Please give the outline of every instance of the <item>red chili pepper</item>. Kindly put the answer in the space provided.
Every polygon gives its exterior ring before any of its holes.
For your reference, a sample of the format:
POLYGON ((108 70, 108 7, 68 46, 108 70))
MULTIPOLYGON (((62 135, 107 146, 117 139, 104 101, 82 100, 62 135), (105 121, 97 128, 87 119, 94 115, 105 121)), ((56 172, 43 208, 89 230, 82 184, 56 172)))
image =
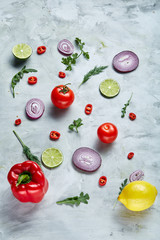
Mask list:
POLYGON ((107 180, 106 176, 101 176, 99 179, 99 184, 100 186, 104 186, 106 184, 107 180))
POLYGON ((129 116, 130 120, 135 120, 136 118, 136 114, 132 113, 129 113, 129 116))
POLYGON ((21 124, 21 119, 16 119, 15 122, 16 127, 17 126, 21 124))
POLYGON ((37 77, 33 76, 32 76, 28 78, 28 83, 32 85, 37 83, 37 77))
POLYGON ((134 154, 135 153, 131 152, 128 154, 128 158, 129 160, 133 158, 134 154))
POLYGON ((91 114, 92 110, 92 104, 87 104, 85 108, 85 112, 87 115, 91 114))
POLYGON ((59 77, 61 78, 65 78, 66 74, 63 72, 59 72, 59 77))
POLYGON ((11 189, 13 194, 19 201, 24 202, 31 202, 36 203, 40 202, 43 198, 48 189, 48 182, 44 175, 43 171, 42 170, 38 164, 32 161, 28 160, 24 162, 16 164, 11 168, 8 174, 8 180, 11 186, 11 189))
POLYGON ((51 131, 50 134, 50 139, 54 140, 58 140, 60 137, 60 133, 56 131, 51 131))
POLYGON ((46 47, 44 46, 40 46, 37 48, 37 52, 39 55, 45 53, 46 51, 46 47))

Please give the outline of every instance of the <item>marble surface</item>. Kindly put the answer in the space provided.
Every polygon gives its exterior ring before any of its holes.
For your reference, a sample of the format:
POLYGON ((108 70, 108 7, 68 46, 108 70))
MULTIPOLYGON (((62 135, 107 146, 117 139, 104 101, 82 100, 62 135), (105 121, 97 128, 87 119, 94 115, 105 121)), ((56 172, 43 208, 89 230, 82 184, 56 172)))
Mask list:
POLYGON ((160 0, 154 0, 103 0, 99 1, 93 0, 86 1, 82 0, 38 0, 1 0, 0 9, 0 37, 1 41, 0 74, 0 107, 1 129, 0 148, 1 152, 0 167, 0 240, 26 240, 51 239, 60 240, 83 239, 87 240, 110 239, 119 239, 128 240, 137 239, 156 240, 159 236, 160 208, 159 195, 151 209, 138 213, 129 211, 120 202, 113 208, 121 182, 137 169, 142 169, 145 174, 145 180, 153 184, 160 192, 160 176, 159 172, 160 166, 159 141, 160 125, 160 83, 159 79, 160 73, 159 61, 160 57, 160 34, 159 30, 160 22, 160 0), (46 148, 53 147, 59 148, 64 154, 64 163, 54 170, 43 169, 50 185, 49 189, 44 199, 39 204, 21 203, 13 197, 7 178, 7 174, 13 164, 26 160, 19 143, 11 130, 16 130, 25 143, 30 147, 33 153, 39 157, 46 148), (68 72, 65 79, 58 79, 58 71, 65 71, 65 67, 61 62, 62 55, 57 51, 57 45, 60 40, 65 38, 70 40, 73 44, 76 37, 81 38, 86 43, 85 50, 90 52, 90 61, 80 57, 72 72, 68 72), (85 146, 93 148, 101 154, 102 160, 102 165, 97 172, 90 174, 85 174, 74 169, 71 163, 71 158, 74 151, 81 146, 85 146), (75 94, 75 101, 69 109, 64 111, 54 108, 50 99, 51 90, 58 84, 71 82, 71 87, 75 94), (140 63, 136 71, 126 74, 118 74, 112 67, 112 59, 119 51, 130 50, 138 55, 140 63), (27 84, 28 74, 16 86, 16 98, 13 99, 10 89, 11 77, 24 66, 37 69, 38 84, 31 86, 27 84), (105 122, 112 122, 117 126, 119 133, 117 140, 112 144, 107 146, 99 142, 96 131, 99 125, 105 122), (26 102, 33 97, 39 98, 45 102, 45 113, 39 120, 33 121, 26 118, 25 109, 26 102), (118 96, 112 99, 107 99, 101 96, 98 89, 100 82, 107 78, 113 78, 120 84, 121 90, 118 96), (29 44, 33 50, 32 56, 24 63, 18 64, 12 55, 12 46, 22 42, 29 44), (82 191, 90 194, 89 205, 82 204, 78 207, 62 206, 57 205, 56 201, 72 196, 78 195, 82 191), (84 75, 96 65, 108 65, 107 69, 99 75, 93 77, 79 89, 78 87, 84 75), (68 132, 68 125, 77 117, 82 117, 84 125, 80 129, 79 134, 68 132), (133 97, 125 118, 121 119, 121 109, 133 91, 133 97), (61 133, 61 138, 56 142, 50 141, 49 136, 50 131, 55 129, 61 133), (101 175, 106 175, 108 179, 107 185, 101 189, 98 185, 98 180, 101 175), (84 115, 84 108, 87 103, 93 103, 93 111, 90 116, 84 115), (37 55, 36 50, 39 45, 44 45, 48 48, 44 55, 37 55), (127 115, 131 111, 136 113, 137 119, 131 123, 127 115), (17 116, 22 119, 22 124, 17 127, 13 126, 17 116), (134 151, 135 157, 130 161, 126 158, 129 151, 134 151))

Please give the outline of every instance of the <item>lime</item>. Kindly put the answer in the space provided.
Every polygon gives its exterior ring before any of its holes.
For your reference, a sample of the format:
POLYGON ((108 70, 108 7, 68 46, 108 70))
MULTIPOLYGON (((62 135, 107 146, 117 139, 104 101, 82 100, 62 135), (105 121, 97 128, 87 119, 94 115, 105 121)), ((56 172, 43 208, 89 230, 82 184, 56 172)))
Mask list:
POLYGON ((18 44, 13 47, 12 52, 15 57, 19 59, 24 60, 30 57, 32 53, 32 48, 28 45, 24 43, 20 43, 22 44, 18 44))
POLYGON ((42 161, 45 166, 49 168, 53 168, 59 166, 63 161, 63 156, 61 152, 59 152, 61 151, 55 148, 49 148, 45 150, 42 154, 42 161))
POLYGON ((118 95, 119 91, 120 91, 120 87, 118 83, 115 80, 111 79, 107 79, 102 82, 101 83, 99 88, 101 93, 105 96, 109 98, 113 97, 117 95, 118 95))

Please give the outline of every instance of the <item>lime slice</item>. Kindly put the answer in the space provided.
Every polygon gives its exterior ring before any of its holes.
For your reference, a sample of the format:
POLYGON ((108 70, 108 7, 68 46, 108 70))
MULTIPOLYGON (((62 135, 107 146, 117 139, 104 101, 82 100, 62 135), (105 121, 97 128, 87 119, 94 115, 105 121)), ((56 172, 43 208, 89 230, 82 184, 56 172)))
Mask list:
POLYGON ((42 161, 45 166, 49 168, 53 168, 59 166, 63 161, 63 156, 61 152, 59 152, 61 151, 55 148, 49 148, 45 150, 42 154, 42 161))
POLYGON ((120 87, 118 83, 115 80, 111 79, 107 79, 102 82, 101 83, 99 88, 101 93, 106 97, 110 98, 115 96, 118 95, 119 91, 120 91, 120 87))
POLYGON ((24 60, 30 57, 32 53, 32 49, 29 45, 22 43, 21 44, 17 44, 17 45, 13 47, 12 52, 13 54, 16 58, 24 60))

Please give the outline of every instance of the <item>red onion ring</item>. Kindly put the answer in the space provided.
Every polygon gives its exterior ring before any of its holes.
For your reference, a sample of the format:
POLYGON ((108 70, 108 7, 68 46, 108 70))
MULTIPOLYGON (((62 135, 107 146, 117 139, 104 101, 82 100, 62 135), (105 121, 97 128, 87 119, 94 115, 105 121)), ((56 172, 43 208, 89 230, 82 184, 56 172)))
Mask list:
POLYGON ((40 118, 43 114, 45 109, 44 103, 39 99, 38 98, 35 98, 31 99, 27 102, 26 107, 26 112, 27 116, 31 119, 36 119, 40 118))
POLYGON ((131 174, 129 178, 130 183, 131 182, 136 181, 143 180, 144 174, 142 170, 137 170, 131 174))
POLYGON ((74 152, 74 153, 72 157, 72 161, 75 166, 79 169, 86 172, 93 172, 97 170, 101 165, 102 160, 100 154, 94 150, 90 148, 86 147, 82 147, 78 149, 74 152))
POLYGON ((57 47, 60 52, 61 53, 67 55, 71 55, 73 53, 74 49, 74 47, 70 41, 66 39, 64 39, 59 42, 57 47))
POLYGON ((127 72, 133 71, 134 70, 138 67, 139 63, 139 61, 138 56, 134 53, 130 51, 123 51, 119 53, 113 58, 113 66, 117 71, 126 73, 127 72))

